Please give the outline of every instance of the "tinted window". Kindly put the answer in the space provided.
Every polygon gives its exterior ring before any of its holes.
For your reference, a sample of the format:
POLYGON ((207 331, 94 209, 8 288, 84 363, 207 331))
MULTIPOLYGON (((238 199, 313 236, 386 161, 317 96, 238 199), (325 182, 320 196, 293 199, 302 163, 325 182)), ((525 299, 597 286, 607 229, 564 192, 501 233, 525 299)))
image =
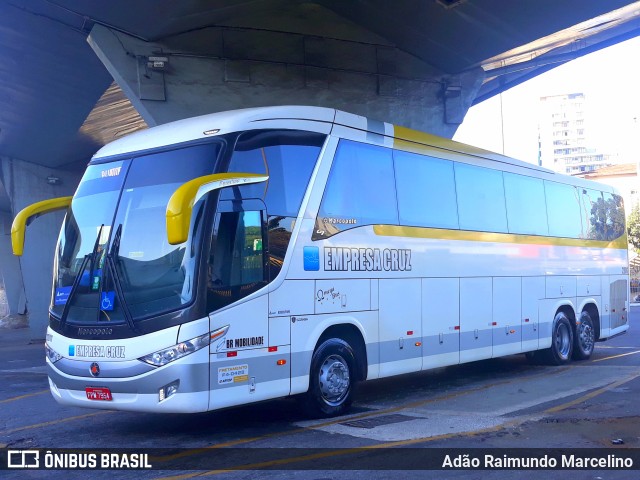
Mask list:
MULTIPOLYGON (((270 179, 265 183, 251 184, 240 188, 243 198, 259 198, 265 202, 269 215, 289 217, 297 217, 300 206, 325 137, 324 135, 305 132, 258 131, 244 133, 238 140, 228 168, 229 172, 268 174, 270 179)), ((224 189, 221 199, 233 199, 233 189, 224 189)))
POLYGON ((374 224, 397 224, 398 220, 392 154, 392 149, 343 140, 338 147, 319 211, 313 239, 325 238, 345 229, 374 224))
POLYGON ((588 238, 598 240, 613 240, 623 235, 625 231, 625 217, 622 199, 620 196, 608 193, 603 193, 591 206, 588 227, 588 238))
POLYGON ((433 227, 458 229, 458 221, 456 195, 453 162, 445 160, 399 151, 393 151, 396 177, 399 218, 400 225, 433 227))
POLYGON ((520 175, 503 172, 507 212, 507 216, 509 232, 519 234, 548 235, 548 229, 545 202, 545 198, 544 185, 542 180, 520 175))
POLYGON ((589 189, 578 189, 582 192, 581 199, 581 212, 582 224, 584 229, 583 234, 584 238, 593 239, 599 239, 598 229, 598 224, 602 225, 606 224, 606 213, 603 207, 604 200, 601 192, 589 189))
POLYGON ((507 232, 507 223, 502 172, 485 168, 457 163, 455 165, 456 189, 458 197, 458 207, 460 229, 498 232, 507 232))
POLYGON ((265 263, 263 246, 264 236, 262 211, 242 211, 240 212, 221 212, 217 214, 213 233, 208 266, 208 307, 210 311, 231 303, 252 293, 266 284, 265 263))
POLYGON ((589 189, 582 189, 582 212, 583 224, 585 227, 585 238, 597 240, 613 240, 623 235, 625 231, 625 218, 622 198, 616 194, 604 193, 589 189))
POLYGON ((580 206, 578 198, 578 189, 568 185, 545 181, 545 191, 548 221, 549 225, 549 234, 553 236, 573 238, 581 238, 582 234, 582 228, 580 210, 580 206))
MULTIPOLYGON (((281 270, 288 247, 294 224, 318 157, 326 136, 318 133, 290 130, 285 131, 273 130, 246 131, 239 137, 227 170, 231 172, 269 174, 268 182, 243 186, 238 189, 243 199, 254 198, 263 200, 267 207, 268 218, 269 260, 269 277, 272 281, 281 270)), ((221 200, 234 200, 235 189, 227 188, 221 191, 220 196, 221 200)))

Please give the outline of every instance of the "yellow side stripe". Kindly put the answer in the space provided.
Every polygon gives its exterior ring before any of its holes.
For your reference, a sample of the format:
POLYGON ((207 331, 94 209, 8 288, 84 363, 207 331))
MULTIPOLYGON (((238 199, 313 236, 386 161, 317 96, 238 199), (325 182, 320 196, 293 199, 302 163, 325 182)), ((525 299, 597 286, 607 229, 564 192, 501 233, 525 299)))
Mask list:
POLYGON ((459 230, 421 227, 416 227, 389 225, 373 225, 374 233, 379 236, 385 236, 432 239, 500 243, 579 247, 604 248, 626 250, 628 247, 626 234, 612 241, 605 241, 542 236, 459 230))

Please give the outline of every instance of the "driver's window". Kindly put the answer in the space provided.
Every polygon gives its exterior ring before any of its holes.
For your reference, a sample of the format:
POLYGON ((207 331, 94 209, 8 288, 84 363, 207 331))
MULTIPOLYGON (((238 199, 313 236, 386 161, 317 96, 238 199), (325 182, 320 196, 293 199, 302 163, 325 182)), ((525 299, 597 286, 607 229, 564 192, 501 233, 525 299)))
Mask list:
POLYGON ((263 213, 259 211, 243 211, 239 212, 221 212, 216 215, 208 266, 208 274, 209 308, 213 310, 233 302, 257 290, 266 284, 265 254, 263 246, 263 213))

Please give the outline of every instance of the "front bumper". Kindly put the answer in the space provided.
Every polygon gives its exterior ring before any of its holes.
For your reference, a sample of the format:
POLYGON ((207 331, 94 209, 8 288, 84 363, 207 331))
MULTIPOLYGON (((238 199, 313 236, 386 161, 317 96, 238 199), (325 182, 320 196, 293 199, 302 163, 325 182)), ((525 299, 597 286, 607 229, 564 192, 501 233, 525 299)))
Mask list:
POLYGON ((51 393, 60 404, 91 408, 148 412, 183 413, 203 412, 209 410, 209 349, 205 348, 161 367, 155 367, 143 373, 132 376, 117 376, 118 364, 122 365, 122 372, 131 371, 131 362, 114 362, 100 361, 104 371, 109 372, 109 376, 78 376, 79 371, 89 372, 91 361, 75 361, 72 369, 66 367, 67 373, 58 367, 58 361, 54 364, 47 359, 47 368, 51 393), (95 387, 110 388, 113 399, 109 401, 87 399, 86 387, 95 387), (160 389, 175 382, 180 382, 177 393, 161 401, 159 394, 160 389))

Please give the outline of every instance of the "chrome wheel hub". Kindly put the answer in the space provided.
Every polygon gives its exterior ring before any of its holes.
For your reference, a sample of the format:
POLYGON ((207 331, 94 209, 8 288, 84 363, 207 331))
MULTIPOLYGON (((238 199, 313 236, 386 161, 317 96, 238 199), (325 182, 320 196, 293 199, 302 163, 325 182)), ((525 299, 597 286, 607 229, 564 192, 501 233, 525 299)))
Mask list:
POLYGON ((571 339, 569 327, 565 324, 560 324, 557 329, 555 341, 558 354, 564 358, 568 357, 570 350, 571 343, 570 339, 571 339))
POLYGON ((346 396, 349 390, 350 384, 350 378, 348 365, 344 359, 339 355, 331 355, 325 359, 320 368, 319 377, 319 385, 322 396, 325 402, 334 405, 339 404, 346 396))
POLYGON ((591 326, 585 324, 581 324, 579 330, 579 340, 581 347, 584 352, 591 352, 594 346, 594 332, 591 326))

